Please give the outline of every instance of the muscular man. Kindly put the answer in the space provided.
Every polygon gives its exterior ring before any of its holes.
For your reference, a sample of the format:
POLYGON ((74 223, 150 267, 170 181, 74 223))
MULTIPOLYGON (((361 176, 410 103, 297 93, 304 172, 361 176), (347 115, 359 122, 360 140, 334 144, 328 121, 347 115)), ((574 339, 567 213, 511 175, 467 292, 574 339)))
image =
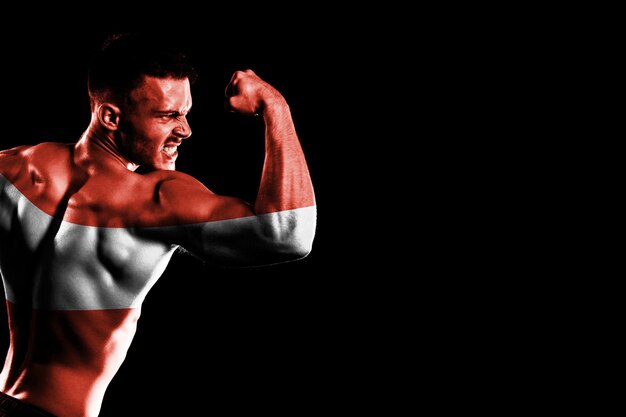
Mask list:
POLYGON ((258 194, 254 206, 235 198, 216 195, 190 176, 174 170, 179 148, 192 133, 186 117, 193 106, 189 83, 193 73, 183 56, 137 35, 127 35, 111 40, 92 62, 89 79, 91 122, 82 137, 74 144, 46 143, 0 151, 0 264, 9 316, 10 344, 0 379, 0 415, 54 415, 60 417, 97 417, 106 388, 121 365, 134 336, 144 297, 165 269, 175 250, 180 246, 210 262, 228 266, 248 266, 277 263, 304 258, 311 249, 316 223, 315 197, 307 167, 287 104, 281 94, 250 70, 235 73, 226 90, 229 109, 245 114, 259 114, 265 122, 265 160, 258 194))

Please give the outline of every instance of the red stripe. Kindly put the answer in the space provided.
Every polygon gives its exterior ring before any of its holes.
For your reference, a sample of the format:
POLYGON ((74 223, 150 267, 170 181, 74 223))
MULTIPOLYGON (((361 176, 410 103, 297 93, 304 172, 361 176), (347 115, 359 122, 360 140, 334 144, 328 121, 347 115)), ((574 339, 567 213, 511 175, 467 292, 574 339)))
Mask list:
POLYGON ((99 409, 105 389, 124 359, 135 332, 137 320, 140 314, 140 309, 72 311, 56 311, 34 310, 7 301, 11 342, 4 371, 0 380, 0 387, 9 394, 58 415, 97 415, 95 408, 99 409))
POLYGON ((53 217, 78 225, 115 228, 169 226, 211 222, 308 207, 315 205, 313 190, 308 179, 286 178, 271 186, 261 187, 255 211, 250 206, 235 198, 217 196, 192 177, 176 171, 158 171, 140 176, 130 171, 113 173, 107 172, 82 179, 71 158, 71 145, 47 143, 28 148, 19 149, 13 153, 5 153, 0 161, 0 173, 29 201, 40 210, 53 217))

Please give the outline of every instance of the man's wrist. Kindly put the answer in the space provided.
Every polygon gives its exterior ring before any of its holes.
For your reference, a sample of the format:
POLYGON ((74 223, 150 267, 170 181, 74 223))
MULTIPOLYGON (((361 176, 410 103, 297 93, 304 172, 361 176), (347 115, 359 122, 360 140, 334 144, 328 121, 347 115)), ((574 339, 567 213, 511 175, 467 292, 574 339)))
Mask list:
POLYGON ((289 107, 286 101, 282 96, 279 95, 274 97, 268 98, 263 100, 261 104, 261 109, 260 113, 264 116, 271 116, 275 114, 279 114, 286 111, 289 112, 289 107))

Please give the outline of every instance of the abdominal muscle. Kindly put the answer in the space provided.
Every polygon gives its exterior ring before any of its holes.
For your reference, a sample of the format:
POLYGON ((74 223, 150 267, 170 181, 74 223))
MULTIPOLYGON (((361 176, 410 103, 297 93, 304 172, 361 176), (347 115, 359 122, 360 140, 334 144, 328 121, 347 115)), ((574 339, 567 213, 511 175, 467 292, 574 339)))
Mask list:
POLYGON ((0 376, 0 391, 61 417, 94 417, 98 415, 106 388, 122 363, 134 336, 140 308, 105 310, 53 311, 24 308, 7 301, 10 329, 10 344, 3 372, 0 376), (23 328, 22 323, 29 328, 23 328))

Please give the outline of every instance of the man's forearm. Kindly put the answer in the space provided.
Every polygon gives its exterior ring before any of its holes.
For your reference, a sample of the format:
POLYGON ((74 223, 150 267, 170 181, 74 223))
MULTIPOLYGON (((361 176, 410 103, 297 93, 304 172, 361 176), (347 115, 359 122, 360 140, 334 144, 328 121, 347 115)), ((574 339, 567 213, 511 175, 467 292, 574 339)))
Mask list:
MULTIPOLYGON (((236 71, 226 89, 227 108, 245 114, 262 114, 266 125, 265 140, 265 160, 254 212, 258 215, 251 219, 245 219, 245 224, 238 224, 239 229, 244 228, 252 234, 245 240, 248 247, 244 257, 253 262, 257 257, 267 262, 279 262, 301 258, 307 255, 311 249, 316 227, 316 212, 314 192, 305 158, 295 130, 289 107, 281 94, 271 86, 261 80, 252 70, 236 71)), ((215 229, 204 235, 213 237, 220 234, 215 229)))
POLYGON ((313 188, 309 172, 303 152, 296 133, 289 107, 281 97, 266 105, 263 110, 263 116, 266 127, 266 156, 259 190, 255 205, 257 214, 262 214, 307 207, 316 205, 313 188))

